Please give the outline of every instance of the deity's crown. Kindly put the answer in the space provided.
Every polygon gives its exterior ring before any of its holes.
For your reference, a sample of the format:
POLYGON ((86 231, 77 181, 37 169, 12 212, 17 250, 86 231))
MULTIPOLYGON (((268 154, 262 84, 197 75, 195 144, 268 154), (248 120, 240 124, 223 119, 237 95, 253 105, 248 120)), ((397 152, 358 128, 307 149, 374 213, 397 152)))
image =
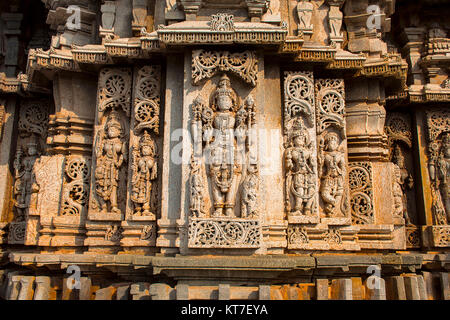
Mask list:
POLYGON ((224 96, 228 96, 232 98, 234 98, 235 92, 234 94, 234 90, 230 87, 230 81, 229 77, 225 74, 223 74, 219 81, 220 84, 223 80, 227 80, 228 81, 228 85, 224 86, 219 86, 215 91, 214 95, 215 97, 224 96))
POLYGON ((333 132, 329 132, 325 137, 325 141, 328 142, 332 140, 334 140, 338 142, 339 141, 339 137, 338 137, 337 133, 333 132))
POLYGON ((143 135, 141 136, 140 141, 140 145, 143 146, 154 146, 154 142, 150 134, 145 130, 143 135))
POLYGON ((107 119, 107 126, 110 127, 116 127, 120 129, 121 129, 120 116, 118 112, 114 110, 112 110, 107 119))
POLYGON ((294 138, 301 136, 306 136, 307 134, 305 131, 305 127, 302 119, 298 118, 294 120, 292 127, 292 132, 291 137, 294 138))
POLYGON ((31 140, 26 144, 28 148, 29 147, 35 147, 35 149, 38 145, 37 140, 36 142, 33 138, 33 140, 31 140))

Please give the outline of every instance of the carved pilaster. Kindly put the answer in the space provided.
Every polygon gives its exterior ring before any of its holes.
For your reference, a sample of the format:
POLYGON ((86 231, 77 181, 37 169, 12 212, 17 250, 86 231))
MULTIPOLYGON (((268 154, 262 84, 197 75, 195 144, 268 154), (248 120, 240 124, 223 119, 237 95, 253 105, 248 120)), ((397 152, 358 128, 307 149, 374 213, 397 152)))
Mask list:
POLYGON ((267 10, 269 6, 270 0, 245 0, 248 10, 248 15, 251 19, 252 22, 258 22, 260 21, 262 16, 267 10))
POLYGON ((389 153, 389 160, 397 166, 395 175, 399 175, 396 182, 399 186, 397 204, 397 215, 400 218, 395 218, 398 223, 410 225, 417 224, 415 185, 413 177, 414 175, 411 150, 412 146, 412 141, 411 120, 409 114, 394 112, 390 112, 387 117, 385 131, 388 137, 389 153))
POLYGON ((343 0, 328 0, 329 8, 328 17, 328 21, 330 29, 330 36, 329 36, 331 44, 335 43, 339 49, 343 40, 343 32, 341 31, 343 19, 343 14, 340 10, 344 2, 343 0))
POLYGON ((132 24, 132 28, 134 33, 139 34, 141 29, 145 27, 146 27, 147 23, 146 21, 148 13, 148 7, 147 9, 148 1, 149 0, 133 0, 132 3, 133 7, 132 12, 133 17, 132 24))
POLYGON ((286 212, 289 223, 319 223, 318 198, 317 148, 315 136, 316 130, 314 99, 314 81, 312 72, 285 72, 284 77, 284 97, 285 103, 284 112, 285 168, 286 172, 285 199, 286 212))
MULTIPOLYGON (((48 157, 41 156, 45 153, 45 139, 47 135, 49 107, 48 101, 42 100, 26 100, 21 103, 19 121, 18 125, 19 133, 14 164, 14 183, 13 188, 14 218, 9 227, 8 243, 15 244, 28 244, 33 245, 37 244, 39 221, 39 217, 41 213, 47 214, 55 214, 53 206, 47 211, 41 211, 45 199, 50 201, 55 199, 55 193, 59 192, 57 185, 58 181, 47 180, 45 170, 46 163, 49 161, 48 157), (54 195, 48 198, 48 194, 54 195)), ((58 174, 55 167, 53 173, 58 174)))
POLYGON ((298 34, 299 36, 304 34, 305 35, 309 38, 312 36, 313 32, 312 15, 313 15, 314 7, 310 0, 299 0, 296 8, 298 19, 298 34))
POLYGON ((323 223, 332 224, 349 225, 351 221, 350 216, 349 200, 348 177, 347 142, 345 116, 345 96, 344 83, 343 79, 318 79, 315 84, 316 98, 317 135, 318 145, 318 161, 320 184, 319 195, 320 193, 320 212, 323 223))
POLYGON ((159 209, 158 199, 160 199, 160 153, 161 147, 159 139, 160 109, 161 70, 159 65, 151 65, 135 69, 134 76, 134 90, 133 109, 131 117, 130 144, 128 170, 127 204, 125 220, 122 222, 123 236, 120 244, 127 250, 140 250, 151 251, 156 245, 156 219, 159 209))
POLYGON ((181 8, 185 13, 187 22, 188 21, 196 20, 197 15, 199 10, 203 5, 203 0, 177 0, 179 3, 181 8))
POLYGON ((116 235, 121 233, 120 222, 124 219, 126 208, 127 182, 129 143, 129 137, 132 75, 131 69, 125 68, 105 68, 100 72, 98 90, 96 116, 96 123, 94 131, 94 142, 92 160, 91 187, 89 201, 88 222, 86 226, 88 231, 85 243, 92 250, 102 249, 116 251, 120 243, 120 237, 116 235))
POLYGON ((101 25, 99 28, 99 33, 102 38, 102 41, 104 44, 105 40, 109 40, 114 38, 114 27, 116 12, 116 6, 115 1, 105 1, 103 5, 102 4, 100 8, 102 13, 101 25))

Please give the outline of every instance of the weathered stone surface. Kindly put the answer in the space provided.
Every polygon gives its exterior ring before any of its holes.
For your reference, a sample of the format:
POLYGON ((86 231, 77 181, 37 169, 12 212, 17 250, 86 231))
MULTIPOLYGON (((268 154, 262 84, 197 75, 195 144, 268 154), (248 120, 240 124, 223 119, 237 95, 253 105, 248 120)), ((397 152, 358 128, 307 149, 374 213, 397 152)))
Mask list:
POLYGON ((450 287, 449 274, 444 272, 443 271, 440 275, 440 281, 442 293, 442 299, 446 300, 450 300, 450 287))
POLYGON ((112 286, 109 287, 97 290, 95 293, 95 300, 113 300, 113 296, 116 294, 117 288, 116 288, 112 286))
POLYGON ((353 299, 352 290, 352 283, 351 279, 335 279, 337 280, 332 280, 331 285, 331 299, 334 300, 351 300, 353 299))
POLYGON ((34 1, 16 0, 14 5, 1 4, 0 29, 0 298, 15 300, 133 300, 210 299, 231 300, 264 299, 319 300, 449 300, 450 168, 450 40, 447 2, 422 0, 407 6, 406 1, 372 0, 283 1, 279 0, 198 0, 34 1), (72 288, 66 280, 79 277, 81 288, 72 288), (81 274, 65 274, 70 266, 79 266, 81 274), (26 10, 36 13, 31 20, 26 10))
POLYGON ((406 291, 405 286, 404 277, 400 276, 395 276, 393 277, 388 277, 386 280, 386 289, 387 299, 390 300, 406 300, 406 291))
POLYGON ((420 294, 418 281, 417 276, 413 275, 409 276, 405 276, 404 279, 405 286, 406 298, 408 300, 420 300, 420 294))
POLYGON ((328 279, 316 279, 316 299, 319 300, 328 300, 329 298, 329 294, 328 279))
POLYGON ((33 300, 49 300, 50 298, 51 282, 51 278, 46 276, 37 276, 35 279, 36 288, 35 288, 33 300))

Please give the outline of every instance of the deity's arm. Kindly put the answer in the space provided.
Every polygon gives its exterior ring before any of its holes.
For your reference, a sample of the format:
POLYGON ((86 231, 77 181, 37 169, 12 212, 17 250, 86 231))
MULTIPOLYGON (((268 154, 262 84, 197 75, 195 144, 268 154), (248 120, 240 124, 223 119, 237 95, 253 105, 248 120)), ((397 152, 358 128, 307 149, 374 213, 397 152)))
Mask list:
POLYGON ((151 175, 150 179, 153 180, 157 178, 157 163, 155 160, 151 169, 151 175))
POLYGON ((36 177, 34 173, 33 173, 31 177, 32 182, 31 191, 34 193, 39 192, 40 188, 40 187, 36 182, 36 177))
POLYGON ((342 174, 343 173, 346 171, 346 165, 344 155, 341 153, 339 153, 338 162, 338 166, 342 174))
POLYGON ((314 157, 311 152, 307 151, 308 165, 308 169, 310 173, 314 173, 316 169, 316 162, 314 157))
POLYGON ((214 118, 214 113, 212 109, 208 107, 204 107, 203 111, 202 112, 202 122, 201 120, 202 128, 203 138, 206 143, 210 143, 212 141, 213 137, 214 134, 212 125, 214 118))
POLYGON ((136 150, 133 149, 132 152, 131 171, 132 169, 132 183, 135 184, 138 180, 139 167, 138 160, 139 162, 138 156, 136 150))
POLYGON ((16 174, 16 176, 17 178, 20 174, 22 170, 22 165, 21 154, 18 152, 15 157, 14 162, 14 167, 16 174))
POLYGON ((104 145, 103 144, 103 140, 102 136, 104 131, 102 130, 100 130, 97 135, 95 141, 95 154, 97 158, 101 157, 101 156, 103 152, 104 145))
POLYGON ((123 163, 123 162, 128 160, 128 150, 127 145, 126 143, 122 143, 121 152, 120 150, 120 155, 118 163, 118 167, 120 167, 123 163))
POLYGON ((288 171, 292 171, 293 165, 292 158, 291 149, 288 149, 286 152, 285 160, 286 170, 288 171))

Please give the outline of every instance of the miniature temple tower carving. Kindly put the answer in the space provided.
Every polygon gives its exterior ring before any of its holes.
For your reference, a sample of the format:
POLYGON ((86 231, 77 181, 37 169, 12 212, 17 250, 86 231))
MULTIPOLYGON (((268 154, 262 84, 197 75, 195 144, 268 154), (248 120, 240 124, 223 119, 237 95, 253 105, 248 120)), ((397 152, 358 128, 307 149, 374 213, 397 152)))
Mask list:
POLYGON ((313 32, 313 24, 311 23, 314 7, 310 0, 299 0, 297 6, 297 13, 299 21, 299 35, 301 31, 304 34, 312 34, 313 32))

